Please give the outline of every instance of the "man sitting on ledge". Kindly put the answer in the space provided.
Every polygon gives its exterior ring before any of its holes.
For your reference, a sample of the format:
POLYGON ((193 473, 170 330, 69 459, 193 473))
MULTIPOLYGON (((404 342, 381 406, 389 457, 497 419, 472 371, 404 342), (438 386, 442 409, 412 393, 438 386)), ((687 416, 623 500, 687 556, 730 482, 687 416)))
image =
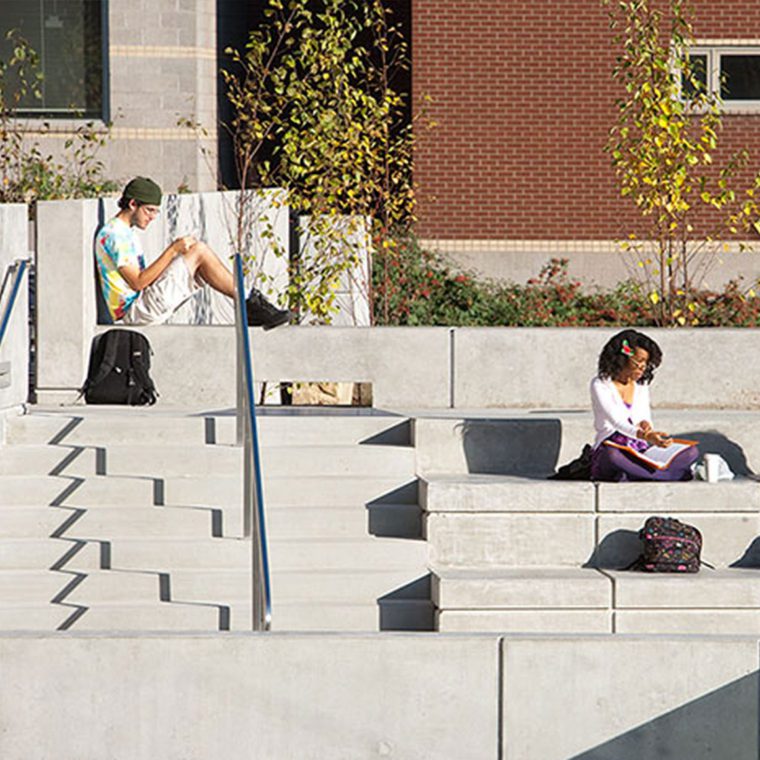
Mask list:
MULTIPOLYGON (((99 231, 96 241, 96 251, 100 281, 105 301, 113 319, 128 324, 162 324, 205 283, 226 296, 234 298, 235 288, 232 274, 211 248, 191 236, 180 237, 171 244, 147 267, 141 245, 134 228, 145 230, 159 213, 162 195, 160 187, 150 179, 138 176, 127 184, 119 201, 120 212, 99 231)), ((249 325, 269 329, 288 322, 291 316, 290 310, 276 308, 257 289, 252 289, 246 301, 247 320, 249 325)))

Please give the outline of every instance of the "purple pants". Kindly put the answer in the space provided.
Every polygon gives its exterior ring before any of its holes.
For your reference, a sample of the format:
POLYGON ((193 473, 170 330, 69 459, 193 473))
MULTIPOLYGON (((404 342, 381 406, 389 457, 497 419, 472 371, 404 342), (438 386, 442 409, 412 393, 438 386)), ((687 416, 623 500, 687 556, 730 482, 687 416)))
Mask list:
POLYGON ((649 467, 633 457, 629 453, 617 448, 602 444, 592 452, 591 480, 614 482, 637 481, 659 481, 664 482, 683 481, 692 480, 691 465, 699 458, 699 451, 697 446, 692 446, 678 454, 667 469, 661 470, 649 467))

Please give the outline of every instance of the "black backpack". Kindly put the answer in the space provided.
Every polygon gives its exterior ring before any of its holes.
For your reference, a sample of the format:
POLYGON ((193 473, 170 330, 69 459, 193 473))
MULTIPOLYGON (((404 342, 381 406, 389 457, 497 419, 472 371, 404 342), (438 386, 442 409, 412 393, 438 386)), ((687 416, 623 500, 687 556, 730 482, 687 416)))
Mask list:
POLYGON ((153 382, 149 376, 151 348, 147 338, 138 332, 115 328, 95 336, 92 342, 88 372, 82 391, 87 404, 110 404, 151 405, 155 403, 158 395, 153 382))
POLYGON ((702 538, 700 531, 693 526, 681 522, 674 518, 654 516, 647 519, 644 526, 639 532, 639 537, 642 543, 642 553, 629 569, 652 572, 695 573, 699 571, 701 560, 702 538))
POLYGON ((571 462, 560 467, 555 474, 550 475, 548 479, 561 480, 591 480, 592 447, 586 443, 580 456, 571 462))

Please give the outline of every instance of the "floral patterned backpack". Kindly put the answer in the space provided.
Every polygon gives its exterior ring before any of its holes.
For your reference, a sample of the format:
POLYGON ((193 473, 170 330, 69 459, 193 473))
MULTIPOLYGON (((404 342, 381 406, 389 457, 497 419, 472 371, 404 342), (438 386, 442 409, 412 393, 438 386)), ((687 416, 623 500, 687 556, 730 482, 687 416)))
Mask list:
POLYGON ((699 572, 701 560, 702 538, 699 530, 674 518, 653 516, 647 519, 644 526, 638 533, 642 543, 642 555, 632 564, 631 569, 649 572, 693 573, 699 572))

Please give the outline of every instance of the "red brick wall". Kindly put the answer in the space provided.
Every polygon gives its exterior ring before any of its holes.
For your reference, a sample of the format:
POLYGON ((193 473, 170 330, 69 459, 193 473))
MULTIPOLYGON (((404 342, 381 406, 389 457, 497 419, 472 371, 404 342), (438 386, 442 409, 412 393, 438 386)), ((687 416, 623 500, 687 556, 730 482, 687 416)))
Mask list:
MULTIPOLYGON (((420 188, 420 235, 441 239, 611 239, 622 235, 636 216, 619 194, 608 156, 602 150, 615 117, 614 102, 619 92, 611 77, 614 54, 605 8, 593 0, 413 0, 413 85, 415 98, 426 92, 435 100, 429 114, 439 125, 421 141, 416 158, 416 179, 420 188)), ((760 38, 760 2, 756 0, 696 0, 695 32, 702 38, 760 38)), ((756 117, 725 116, 724 140, 727 146, 743 144, 751 150, 760 169, 760 115, 756 117)))

